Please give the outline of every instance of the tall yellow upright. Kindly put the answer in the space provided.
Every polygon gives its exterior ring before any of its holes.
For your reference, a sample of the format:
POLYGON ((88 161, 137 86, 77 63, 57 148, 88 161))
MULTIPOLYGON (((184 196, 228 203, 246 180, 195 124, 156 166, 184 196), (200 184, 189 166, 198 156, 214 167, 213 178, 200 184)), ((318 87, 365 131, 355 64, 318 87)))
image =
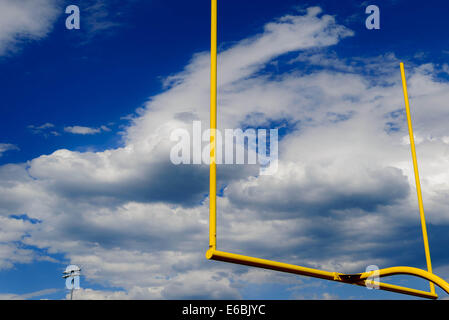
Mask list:
MULTIPOLYGON (((410 139, 410 143, 414 170, 415 180, 419 206, 420 217, 423 237, 428 273, 432 273, 432 268, 431 264, 430 251, 428 241, 427 231, 424 212, 422 195, 420 182, 418 168, 416 152, 411 117, 408 95, 407 87, 404 68, 404 65, 401 61, 400 66, 402 82, 405 104, 407 117, 408 127, 410 139)), ((430 292, 435 293, 434 283, 430 282, 430 292)))
POLYGON ((217 186, 216 177, 216 144, 217 114, 217 0, 212 0, 211 3, 211 68, 210 91, 210 184, 209 199, 210 203, 209 212, 210 219, 209 236, 209 250, 216 250, 216 190, 217 186))

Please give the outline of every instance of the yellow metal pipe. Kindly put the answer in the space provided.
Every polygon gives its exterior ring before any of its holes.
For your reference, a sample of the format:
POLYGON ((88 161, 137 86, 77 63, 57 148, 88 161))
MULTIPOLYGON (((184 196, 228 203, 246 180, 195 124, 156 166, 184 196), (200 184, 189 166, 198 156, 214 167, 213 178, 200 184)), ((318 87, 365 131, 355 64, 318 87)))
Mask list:
MULTIPOLYGON (((400 267, 393 267, 389 268, 381 269, 376 272, 379 277, 383 277, 402 274, 405 275, 411 275, 419 277, 428 280, 433 284, 437 284, 438 286, 449 294, 449 285, 446 281, 432 273, 426 271, 418 268, 402 266, 400 267)), ((373 275, 373 272, 366 272, 360 274, 359 278, 363 280, 373 275)), ((436 292, 431 292, 434 293, 436 292)))
MULTIPOLYGON (((435 293, 418 290, 380 282, 377 282, 367 279, 375 273, 373 272, 364 273, 360 274, 348 275, 342 273, 326 271, 310 268, 269 260, 257 258, 215 250, 210 250, 205 254, 208 259, 256 267, 312 277, 362 286, 366 286, 368 284, 377 285, 379 289, 399 293, 432 299, 437 299, 438 297, 435 293)), ((380 277, 398 274, 403 274, 414 275, 434 282, 444 290, 449 293, 449 285, 442 279, 421 269, 406 267, 395 267, 379 270, 377 274, 380 277)))
POLYGON ((309 276, 330 280, 334 280, 337 274, 334 272, 330 272, 304 267, 294 265, 285 263, 268 260, 257 258, 236 254, 213 250, 209 250, 206 254, 206 258, 209 259, 240 264, 256 267, 258 267, 302 275, 309 276))
POLYGON ((210 186, 209 199, 210 203, 209 212, 209 248, 214 249, 216 248, 216 171, 216 155, 215 151, 216 147, 216 141, 215 137, 216 133, 217 112, 217 0, 212 0, 211 3, 211 68, 210 91, 210 186))
POLYGON ((367 286, 367 284, 372 285, 370 286, 375 286, 381 290, 397 293, 415 296, 418 297, 430 299, 438 299, 438 295, 435 293, 428 292, 420 290, 404 287, 390 284, 386 283, 382 283, 368 280, 358 282, 353 284, 355 284, 361 286, 367 286))
MULTIPOLYGON (((428 272, 432 274, 432 268, 430 254, 425 217, 423 203, 421 188, 418 169, 417 159, 411 117, 406 81, 404 67, 404 65, 401 61, 400 66, 402 82, 405 103, 407 118, 410 141, 411 150, 413 161, 414 173, 419 206, 420 217, 423 237, 425 253, 426 260, 428 272)), ((430 289, 433 294, 435 289, 433 284, 434 283, 430 282, 430 289)))

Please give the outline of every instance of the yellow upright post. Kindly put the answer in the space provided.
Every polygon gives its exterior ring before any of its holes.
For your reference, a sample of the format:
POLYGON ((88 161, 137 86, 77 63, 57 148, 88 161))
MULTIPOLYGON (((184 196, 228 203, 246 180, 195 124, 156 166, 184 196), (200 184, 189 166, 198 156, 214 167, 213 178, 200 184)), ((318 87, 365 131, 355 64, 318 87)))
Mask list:
MULTIPOLYGON (((408 97, 407 87, 404 68, 404 65, 401 61, 400 66, 404 97, 407 117, 409 134, 410 138, 410 143, 414 169, 416 188, 417 192, 419 207, 423 238, 428 272, 432 274, 432 269, 431 262, 429 246, 424 212, 422 196, 418 168, 414 139, 410 109, 408 97)), ((435 293, 434 283, 430 282, 430 289, 432 293, 435 293)))
POLYGON ((217 0, 212 0, 211 3, 211 68, 210 91, 210 190, 209 194, 210 208, 209 213, 210 217, 209 236, 209 246, 210 250, 216 250, 216 169, 216 141, 215 136, 216 138, 217 106, 217 0))

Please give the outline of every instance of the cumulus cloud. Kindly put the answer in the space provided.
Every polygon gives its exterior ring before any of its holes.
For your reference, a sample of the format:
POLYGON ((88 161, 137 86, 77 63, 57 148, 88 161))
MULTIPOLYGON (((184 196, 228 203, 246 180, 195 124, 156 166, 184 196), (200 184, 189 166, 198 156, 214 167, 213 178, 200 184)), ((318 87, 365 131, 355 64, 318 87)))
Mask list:
MULTIPOLYGON (((283 121, 289 129, 279 144, 280 158, 278 173, 272 176, 257 176, 258 168, 247 166, 218 166, 221 195, 218 199, 218 233, 220 248, 238 253, 344 272, 359 272, 372 263, 382 267, 397 263, 423 266, 425 259, 415 253, 422 248, 409 146, 402 142, 407 133, 398 69, 380 70, 379 63, 384 59, 397 63, 393 54, 369 59, 370 72, 364 73, 356 63, 334 56, 341 68, 336 69, 322 59, 329 54, 313 57, 317 51, 337 44, 353 33, 317 8, 309 8, 305 14, 285 16, 266 25, 262 33, 239 42, 219 54, 219 128, 257 127, 283 121), (285 53, 299 52, 300 58, 288 61, 288 70, 272 77, 269 71, 259 72, 272 62, 285 63, 285 53), (319 65, 320 69, 300 70, 303 63, 319 65), (376 65, 383 78, 388 74, 388 81, 376 81, 376 65)), ((99 152, 78 152, 62 149, 23 164, 0 166, 0 215, 25 214, 41 223, 7 221, 12 227, 7 239, 19 239, 30 247, 46 248, 49 253, 62 253, 73 263, 80 266, 88 280, 124 290, 117 291, 84 289, 76 293, 79 299, 200 298, 241 298, 243 284, 278 282, 301 287, 302 283, 299 277, 209 261, 204 258, 208 233, 208 168, 204 166, 176 166, 170 163, 170 132, 181 127, 191 132, 192 120, 200 120, 207 128, 209 95, 209 55, 201 52, 195 56, 182 72, 167 79, 164 91, 151 99, 125 131, 123 147, 99 152)), ((449 139, 446 102, 449 84, 434 77, 433 65, 419 67, 409 75, 411 100, 417 136, 423 137, 418 147, 425 201, 430 220, 446 231, 449 221, 446 214, 448 187, 447 170, 449 139)), ((34 259, 31 253, 15 253, 12 247, 7 256, 30 261, 34 259)), ((434 261, 438 265, 449 264, 438 251, 434 261)), ((439 246, 449 237, 441 236, 434 244, 439 246)), ((14 264, 0 253, 0 262, 14 264)), ((326 294, 321 298, 334 298, 326 294)))
POLYGON ((53 23, 59 14, 59 1, 55 0, 25 0, 21 1, 7 0, 0 1, 0 56, 17 50, 19 44, 29 41, 38 40, 46 36, 51 31, 53 23))

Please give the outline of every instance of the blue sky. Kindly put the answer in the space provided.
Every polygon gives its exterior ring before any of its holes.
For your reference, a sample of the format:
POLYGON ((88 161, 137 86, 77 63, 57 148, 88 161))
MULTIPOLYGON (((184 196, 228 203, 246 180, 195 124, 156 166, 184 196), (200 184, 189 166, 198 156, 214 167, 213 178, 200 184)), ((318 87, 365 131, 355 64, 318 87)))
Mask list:
MULTIPOLYGON (((168 3, 161 1, 133 1, 125 6, 109 5, 107 18, 117 25, 90 35, 89 26, 84 25, 80 31, 69 31, 64 28, 65 15, 61 14, 54 23, 54 28, 48 36, 40 41, 28 43, 17 53, 2 58, 2 69, 0 80, 3 90, 3 114, 1 126, 3 139, 21 146, 21 152, 9 152, 0 159, 1 163, 22 162, 60 148, 85 150, 86 148, 103 149, 120 144, 119 127, 127 124, 121 118, 133 113, 137 108, 142 107, 147 98, 160 92, 162 78, 181 70, 191 58, 193 53, 209 50, 208 6, 203 4, 194 5, 184 2, 168 3), (113 131, 81 139, 75 136, 66 135, 44 139, 24 129, 31 125, 40 126, 47 123, 53 124, 56 131, 67 126, 78 124, 88 127, 98 127, 112 123, 113 131)), ((351 1, 335 2, 311 2, 285 1, 275 4, 271 1, 262 1, 256 6, 235 1, 220 4, 219 41, 224 46, 260 31, 264 23, 284 14, 293 12, 295 8, 317 4, 356 32, 356 36, 345 41, 345 45, 333 48, 341 57, 372 56, 393 52, 399 57, 408 58, 420 52, 431 55, 434 62, 445 62, 448 40, 441 37, 441 32, 445 27, 444 19, 446 12, 441 6, 420 2, 382 1, 382 29, 371 32, 364 27, 364 6, 351 1)), ((77 3, 82 10, 92 4, 88 1, 77 3)))
MULTIPOLYGON (((66 295, 61 273, 69 263, 83 266, 81 298, 125 298, 364 299, 403 299, 409 297, 300 277, 205 261, 208 171, 206 167, 173 167, 169 161, 169 132, 176 125, 187 127, 192 123, 177 121, 185 114, 208 123, 208 52, 210 44, 210 4, 206 1, 62 1, 52 0, 24 1, 22 6, 8 0, 0 4, 0 34, 0 178, 0 217, 4 220, 0 240, 0 297, 63 299, 66 295), (81 30, 66 30, 64 8, 71 3, 81 7, 81 30), (151 273, 150 278, 141 283, 136 279, 151 273), (8 19, 7 11, 24 19, 8 19), (195 282, 210 282, 205 288, 195 282)), ((399 61, 405 61, 416 127, 418 154, 423 176, 424 199, 428 214, 431 251, 437 273, 449 279, 449 257, 446 252, 449 228, 447 171, 449 142, 447 102, 449 39, 445 34, 449 7, 438 1, 279 1, 246 2, 230 0, 219 3, 219 106, 220 126, 288 127, 282 131, 279 173, 271 178, 255 177, 251 167, 223 168, 219 209, 222 213, 219 240, 223 247, 249 255, 323 268, 340 268, 354 273, 376 262, 383 267, 404 264, 426 268, 408 147, 403 141, 406 132, 399 75, 399 61), (365 29, 365 7, 371 3, 381 7, 381 30, 365 29), (347 190, 336 190, 338 185, 349 185, 347 190), (249 217, 256 223, 248 229, 249 217), (247 238, 238 235, 248 230, 247 238), (290 23, 294 31, 285 29, 290 23)), ((427 290, 427 282, 398 276, 390 281, 427 290)))

